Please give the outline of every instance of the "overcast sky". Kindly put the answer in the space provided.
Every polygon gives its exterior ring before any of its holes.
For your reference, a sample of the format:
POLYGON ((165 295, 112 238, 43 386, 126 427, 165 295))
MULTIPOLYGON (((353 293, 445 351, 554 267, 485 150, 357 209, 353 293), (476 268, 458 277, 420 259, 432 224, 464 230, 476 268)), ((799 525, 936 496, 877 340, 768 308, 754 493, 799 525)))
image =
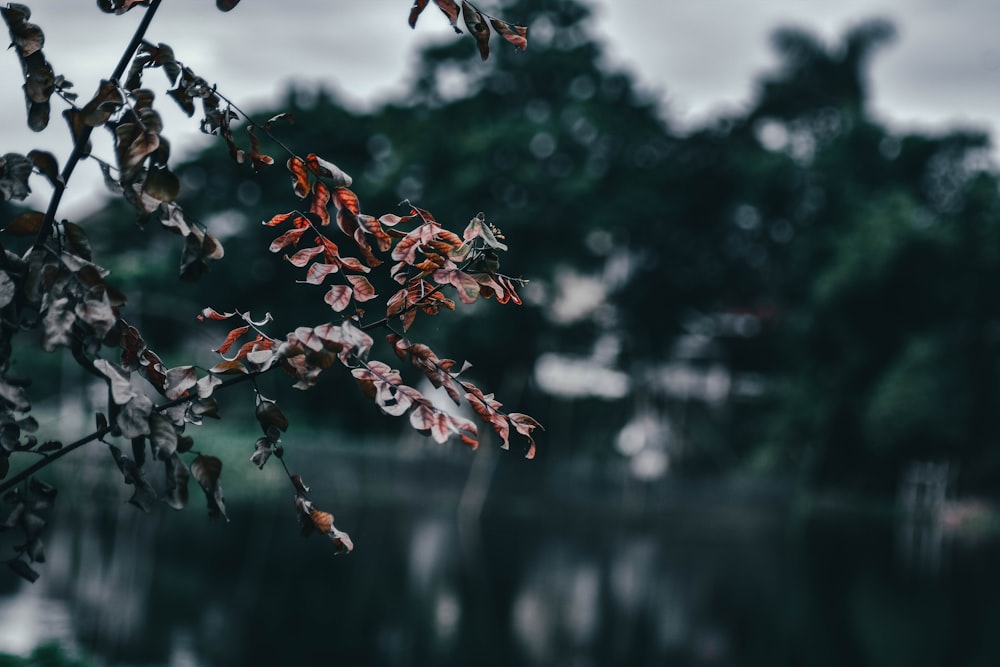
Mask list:
MULTIPOLYGON (((991 129, 1000 124, 1000 0, 603 0, 589 0, 596 11, 592 27, 615 65, 631 70, 642 86, 661 95, 672 118, 689 126, 747 101, 752 93, 754 77, 776 62, 767 37, 776 25, 798 25, 832 40, 849 26, 867 18, 886 17, 896 24, 899 39, 875 59, 873 74, 874 107, 884 121, 898 128, 940 129, 958 123, 991 129)), ((397 90, 419 45, 430 40, 456 39, 443 16, 431 6, 412 31, 406 23, 410 0, 365 0, 359 3, 330 0, 245 0, 228 15, 215 11, 213 0, 165 0, 148 39, 169 43, 183 62, 249 109, 280 94, 288 77, 324 82, 359 104, 374 104, 397 90)), ((107 76, 141 16, 141 8, 119 17, 101 14, 91 0, 28 0, 35 21, 46 33, 45 53, 56 70, 75 83, 82 99, 91 95, 99 78, 107 76)), ((0 153, 44 147, 64 157, 65 128, 58 116, 40 137, 26 132, 19 90, 21 73, 12 52, 0 56, 0 85, 10 103, 0 107, 0 153)), ((165 118, 165 135, 179 147, 198 145, 197 124, 178 115, 165 118)), ((81 206, 93 182, 85 178, 71 191, 70 204, 81 206)), ((530 17, 503 16, 514 22, 530 22, 530 17)), ((479 0, 478 7, 490 13, 489 0, 479 0)))

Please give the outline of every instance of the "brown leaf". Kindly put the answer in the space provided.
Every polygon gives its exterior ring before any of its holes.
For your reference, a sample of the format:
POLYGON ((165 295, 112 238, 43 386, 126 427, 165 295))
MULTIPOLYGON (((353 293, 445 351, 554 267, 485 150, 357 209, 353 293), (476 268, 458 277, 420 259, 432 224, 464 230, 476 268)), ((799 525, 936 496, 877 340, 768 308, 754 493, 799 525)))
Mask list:
POLYGON ((459 29, 457 24, 460 11, 459 7, 454 0, 434 0, 435 3, 448 18, 452 26, 456 33, 461 34, 461 30, 459 29))
POLYGON ((518 26, 496 18, 490 17, 490 22, 494 29, 507 41, 522 51, 526 50, 527 46, 527 39, 526 41, 527 30, 527 26, 518 26))
POLYGON ((165 167, 153 167, 148 170, 143 186, 143 192, 148 195, 159 201, 166 202, 170 202, 176 199, 180 192, 181 185, 179 179, 172 171, 165 167))
POLYGON ((31 150, 27 155, 34 165, 49 181, 54 186, 61 184, 63 180, 59 172, 58 163, 55 157, 50 152, 38 150, 31 150))
POLYGON ((36 236, 41 229, 45 217, 44 213, 31 211, 22 214, 13 219, 7 226, 3 228, 3 231, 14 236, 36 236))
POLYGON ((277 404, 277 403, 271 400, 261 398, 256 409, 256 417, 259 423, 265 432, 271 427, 275 427, 281 431, 287 431, 289 424, 288 420, 277 404))
POLYGON ((304 267, 314 258, 318 255, 324 252, 324 247, 321 245, 300 250, 291 256, 285 256, 285 259, 295 266, 300 268, 304 267))
POLYGON ((470 3, 465 0, 461 4, 462 16, 467 27, 471 34, 475 37, 482 60, 486 60, 489 55, 489 46, 490 32, 489 27, 482 13, 470 3))
POLYGON ((200 485, 205 493, 208 506, 209 517, 213 519, 221 516, 228 521, 225 511, 224 501, 220 479, 222 467, 222 461, 215 456, 200 455, 190 464, 190 473, 200 485))
POLYGON ((251 160, 252 167, 256 173, 265 166, 273 165, 274 161, 273 158, 260 152, 259 140, 255 134, 253 125, 248 125, 247 129, 250 139, 250 147, 249 156, 251 160))

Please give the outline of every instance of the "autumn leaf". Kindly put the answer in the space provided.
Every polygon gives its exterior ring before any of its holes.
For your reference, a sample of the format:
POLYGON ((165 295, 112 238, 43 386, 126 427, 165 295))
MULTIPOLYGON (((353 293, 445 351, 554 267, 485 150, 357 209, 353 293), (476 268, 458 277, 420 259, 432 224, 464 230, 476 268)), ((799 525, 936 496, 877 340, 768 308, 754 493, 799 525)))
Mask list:
POLYGON ((494 29, 507 41, 522 51, 526 50, 527 46, 527 27, 515 25, 496 18, 490 17, 490 22, 494 29))
POLYGON ((347 554, 353 550, 353 544, 349 536, 346 532, 338 530, 334 525, 334 518, 332 514, 319 510, 313 506, 312 502, 304 498, 300 495, 296 495, 296 508, 299 514, 301 533, 304 537, 316 531, 326 534, 335 545, 335 554, 347 554))
POLYGON ((159 460, 167 460, 177 452, 178 440, 178 433, 172 422, 162 414, 154 412, 149 417, 149 439, 152 446, 154 456, 159 460))
POLYGON ((188 497, 188 483, 190 476, 189 470, 176 452, 174 452, 164 460, 165 473, 166 477, 165 494, 162 500, 172 508, 178 510, 182 509, 187 505, 188 497))
POLYGON ((305 281, 306 283, 315 285, 322 284, 328 276, 339 271, 339 263, 328 263, 314 262, 307 271, 305 281))
POLYGON ((434 0, 436 4, 440 9, 448 18, 452 26, 456 33, 461 34, 461 31, 458 27, 457 22, 459 17, 460 11, 459 7, 454 0, 434 0))
POLYGON ((265 436, 261 436, 256 440, 254 453, 251 456, 250 461, 260 469, 262 469, 273 452, 273 441, 269 438, 265 436))
POLYGON ((414 28, 419 16, 428 4, 429 0, 415 0, 409 15, 408 22, 411 28, 414 28))
POLYGON ((347 278, 353 287, 355 300, 359 302, 364 302, 376 298, 377 296, 375 289, 369 281, 364 276, 356 275, 348 275, 347 278))
POLYGON ((196 371, 193 366, 182 366, 168 370, 166 374, 166 381, 164 387, 166 397, 171 400, 179 398, 187 393, 187 390, 194 386, 198 380, 196 371))
POLYGON ((202 488, 206 496, 210 519, 215 519, 221 516, 227 520, 220 478, 222 467, 222 461, 214 456, 200 455, 190 464, 190 473, 202 488))
POLYGON ((305 162, 297 156, 293 156, 286 161, 286 166, 292 175, 294 194, 300 198, 305 198, 311 190, 311 186, 306 169, 305 162))
POLYGON ((324 301, 336 312, 341 312, 349 306, 352 298, 353 292, 352 287, 345 285, 333 285, 324 297, 324 301))
POLYGON ((270 427, 274 427, 282 431, 286 431, 289 425, 288 420, 275 401, 261 397, 260 398, 256 408, 256 417, 263 430, 267 432, 270 427))
POLYGON ((14 199, 23 201, 32 191, 28 185, 28 179, 33 170, 33 164, 30 159, 17 153, 8 153, 0 157, 0 199, 7 200, 14 199))
POLYGON ((349 187, 352 183, 352 178, 344 171, 334 164, 322 158, 315 154, 309 154, 306 158, 306 165, 312 173, 322 178, 329 179, 334 187, 349 187))
POLYGON ((62 175, 59 172, 58 163, 55 157, 50 152, 38 150, 31 150, 27 155, 34 165, 49 181, 53 186, 57 186, 63 183, 62 175))
POLYGON ((19 215, 3 228, 4 232, 11 235, 24 237, 29 236, 33 237, 37 235, 40 230, 45 219, 45 214, 40 212, 30 211, 19 215))
POLYGON ((213 320, 222 321, 233 317, 238 314, 234 312, 230 313, 220 313, 212 308, 210 307, 205 307, 198 316, 199 320, 209 319, 213 320))
POLYGON ((324 252, 324 247, 321 245, 300 250, 291 256, 285 256, 285 259, 295 266, 301 268, 305 267, 310 261, 318 255, 324 252))
POLYGON ((223 343, 217 348, 212 351, 223 355, 228 352, 236 341, 244 334, 248 332, 250 328, 248 324, 240 327, 235 328, 228 333, 223 343))
POLYGON ((251 165, 255 172, 258 172, 265 166, 273 165, 274 161, 272 157, 261 153, 259 145, 259 140, 254 132, 254 127, 252 124, 247 126, 247 130, 250 138, 250 150, 248 154, 251 160, 251 165))
POLYGON ((462 16, 467 27, 472 35, 475 37, 482 60, 486 60, 489 55, 489 47, 490 31, 486 21, 481 12, 466 0, 463 0, 461 6, 462 16))

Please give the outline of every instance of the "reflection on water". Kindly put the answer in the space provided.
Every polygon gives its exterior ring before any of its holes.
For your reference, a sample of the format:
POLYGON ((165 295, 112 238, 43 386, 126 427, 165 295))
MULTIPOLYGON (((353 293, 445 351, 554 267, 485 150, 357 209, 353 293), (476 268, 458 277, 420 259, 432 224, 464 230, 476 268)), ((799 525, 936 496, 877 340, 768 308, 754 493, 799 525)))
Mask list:
MULTIPOLYGON (((331 546, 320 539, 298 540, 293 508, 285 488, 268 486, 263 493, 229 492, 230 524, 208 524, 198 508, 147 515, 107 498, 61 507, 47 545, 50 559, 36 585, 21 584, 6 576, 0 606, 0 651, 23 653, 50 638, 118 664, 207 665, 533 665, 578 667, 614 665, 1000 665, 1000 641, 990 629, 1000 620, 994 542, 934 539, 950 555, 934 570, 907 561, 905 540, 915 540, 915 527, 865 514, 806 514, 793 510, 784 489, 764 485, 666 480, 653 485, 632 482, 623 468, 578 462, 551 469, 491 453, 452 458, 389 456, 373 451, 338 455, 335 479, 346 480, 329 501, 358 547, 350 557, 333 558, 331 546)), ((97 496, 115 496, 84 460, 77 470, 97 496)))

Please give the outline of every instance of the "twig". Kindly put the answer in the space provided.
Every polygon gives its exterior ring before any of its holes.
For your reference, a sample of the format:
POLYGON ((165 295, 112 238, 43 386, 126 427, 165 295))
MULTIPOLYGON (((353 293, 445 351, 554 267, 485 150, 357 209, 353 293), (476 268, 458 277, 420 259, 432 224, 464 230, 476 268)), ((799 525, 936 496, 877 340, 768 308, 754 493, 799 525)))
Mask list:
MULTIPOLYGON (((93 127, 84 125, 75 143, 72 151, 63 169, 60 179, 54 183, 54 190, 42 224, 37 236, 33 247, 37 249, 43 246, 51 233, 57 211, 68 183, 78 163, 85 155, 93 127)), ((162 0, 152 0, 130 41, 109 79, 118 82, 142 42, 150 24, 162 0)))

